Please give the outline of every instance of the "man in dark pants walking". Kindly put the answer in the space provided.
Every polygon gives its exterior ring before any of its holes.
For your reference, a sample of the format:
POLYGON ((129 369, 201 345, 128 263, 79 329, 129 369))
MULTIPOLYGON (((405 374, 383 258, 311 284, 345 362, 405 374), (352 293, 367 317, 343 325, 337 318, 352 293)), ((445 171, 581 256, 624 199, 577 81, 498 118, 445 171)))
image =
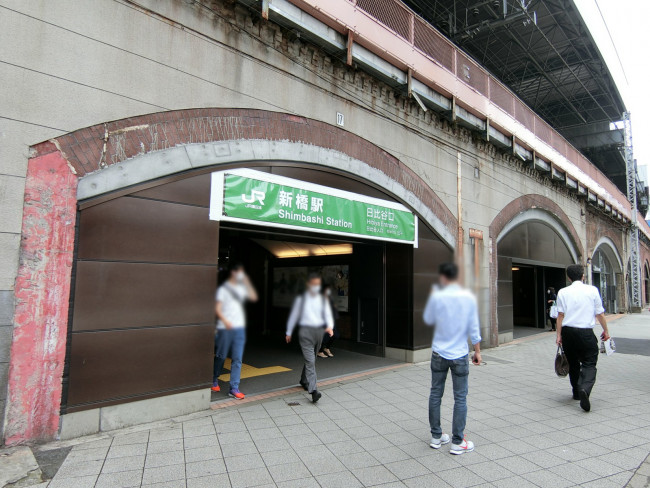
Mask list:
POLYGON ((317 389, 316 356, 321 347, 324 331, 331 337, 333 333, 334 322, 330 302, 321 292, 321 276, 316 273, 311 273, 308 278, 307 285, 307 291, 302 295, 296 298, 292 307, 287 324, 286 339, 287 344, 291 342, 293 330, 298 325, 299 342, 305 361, 302 372, 300 383, 312 396, 312 402, 316 404, 322 395, 317 389))
POLYGON ((580 407, 587 412, 591 410, 590 395, 596 379, 596 366, 599 352, 598 341, 593 332, 596 318, 604 330, 600 338, 605 341, 610 339, 601 298, 597 287, 583 284, 584 268, 580 265, 570 265, 567 269, 567 275, 572 284, 559 291, 557 299, 558 314, 557 323, 557 344, 562 345, 569 364, 569 374, 574 400, 580 400, 580 407))

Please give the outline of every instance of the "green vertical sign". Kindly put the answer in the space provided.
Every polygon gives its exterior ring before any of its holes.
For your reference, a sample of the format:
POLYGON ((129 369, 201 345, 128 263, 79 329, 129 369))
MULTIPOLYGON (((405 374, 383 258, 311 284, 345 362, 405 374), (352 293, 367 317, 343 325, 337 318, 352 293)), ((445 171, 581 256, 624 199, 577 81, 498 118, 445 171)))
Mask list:
POLYGON ((414 244, 416 239, 416 224, 414 214, 405 209, 394 208, 389 201, 382 205, 380 200, 366 198, 374 203, 364 201, 362 196, 355 200, 354 194, 333 190, 329 195, 326 187, 318 187, 322 191, 313 191, 307 188, 300 188, 300 182, 290 185, 267 181, 237 174, 225 173, 224 178, 222 217, 226 220, 241 220, 292 227, 318 230, 322 232, 342 233, 376 239, 407 242, 414 244))

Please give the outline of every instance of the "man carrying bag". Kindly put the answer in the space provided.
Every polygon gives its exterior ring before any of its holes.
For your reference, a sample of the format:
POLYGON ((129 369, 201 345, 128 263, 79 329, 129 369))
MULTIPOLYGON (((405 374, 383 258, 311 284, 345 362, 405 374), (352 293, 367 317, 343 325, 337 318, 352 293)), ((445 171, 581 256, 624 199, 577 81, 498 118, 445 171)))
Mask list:
POLYGON ((590 395, 596 380, 596 366, 599 352, 598 341, 593 332, 596 318, 604 330, 601 336, 603 342, 610 339, 601 298, 597 287, 583 284, 584 268, 580 265, 570 265, 567 269, 567 275, 572 284, 559 291, 557 301, 558 312, 557 325, 557 345, 562 346, 569 364, 569 376, 573 391, 573 398, 580 401, 581 408, 587 412, 591 410, 590 395))

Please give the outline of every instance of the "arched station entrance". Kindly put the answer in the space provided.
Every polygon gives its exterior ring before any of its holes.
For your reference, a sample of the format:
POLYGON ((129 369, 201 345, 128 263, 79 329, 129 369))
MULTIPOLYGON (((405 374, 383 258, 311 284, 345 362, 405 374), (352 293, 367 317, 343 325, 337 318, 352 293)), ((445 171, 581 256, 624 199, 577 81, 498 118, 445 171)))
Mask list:
MULTIPOLYGON (((147 115, 87 128, 35 147, 28 166, 21 265, 17 281, 16 334, 12 348, 14 372, 30 369, 30 376, 12 374, 9 383, 11 419, 6 431, 11 442, 88 434, 208 408, 212 372, 215 292, 220 272, 232 258, 244 261, 264 298, 249 313, 251 346, 257 341, 268 354, 255 355, 248 372, 282 371, 283 357, 274 354, 275 345, 283 342, 287 298, 306 269, 318 269, 334 282, 342 313, 339 349, 368 358, 389 358, 394 361, 417 361, 430 355, 431 330, 422 323, 422 312, 439 263, 452 260, 458 221, 434 192, 414 171, 380 148, 351 133, 318 121, 274 112, 233 109, 195 109, 147 115), (410 244, 357 232, 349 235, 250 222, 219 221, 210 219, 211 173, 247 168, 275 178, 288 178, 298 190, 317 184, 328 195, 333 190, 346 193, 348 200, 404 210, 418 226, 410 244), (25 352, 33 348, 35 338, 47 338, 48 346, 37 363, 25 352), (98 132, 108 135, 108 143, 97 137, 98 132), (35 404, 44 405, 41 409, 23 408, 35 404)), ((391 214, 380 212, 355 214, 361 223, 392 230, 391 214)), ((286 386, 296 384, 299 374, 291 366, 286 386)), ((344 354, 339 354, 332 364, 344 364, 344 354)), ((300 355, 284 345, 285 354, 300 355)))
POLYGON ((578 256, 571 234, 556 219, 550 212, 536 207, 519 213, 506 224, 496 236, 497 254, 497 313, 499 342, 507 342, 517 337, 544 330, 547 325, 548 290, 551 286, 557 291, 567 285, 565 270, 569 264, 577 262, 578 256))

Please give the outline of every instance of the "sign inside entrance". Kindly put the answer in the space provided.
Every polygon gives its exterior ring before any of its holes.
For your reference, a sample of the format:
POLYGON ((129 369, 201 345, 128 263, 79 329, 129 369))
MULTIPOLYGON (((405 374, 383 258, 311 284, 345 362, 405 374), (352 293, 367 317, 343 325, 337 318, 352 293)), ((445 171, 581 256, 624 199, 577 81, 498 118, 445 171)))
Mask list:
POLYGON ((282 228, 301 229, 328 234, 357 236, 369 239, 406 243, 417 245, 417 220, 414 214, 401 204, 297 180, 246 169, 239 169, 212 173, 210 220, 233 221, 282 228))

